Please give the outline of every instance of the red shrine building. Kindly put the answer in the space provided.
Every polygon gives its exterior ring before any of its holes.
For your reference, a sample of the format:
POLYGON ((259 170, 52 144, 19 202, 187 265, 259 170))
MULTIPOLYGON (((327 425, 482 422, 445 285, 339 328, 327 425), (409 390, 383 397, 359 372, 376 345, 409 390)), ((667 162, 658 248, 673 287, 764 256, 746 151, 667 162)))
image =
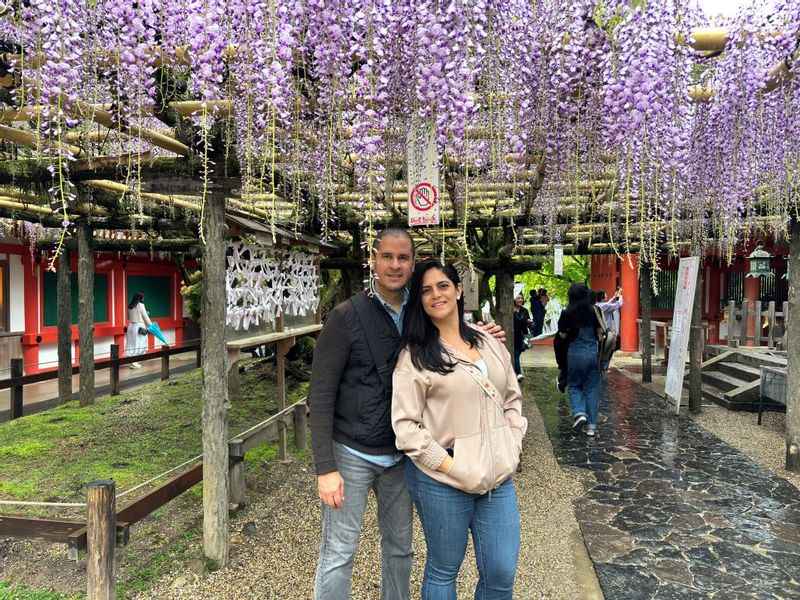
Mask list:
MULTIPOLYGON (((726 343, 728 329, 725 309, 732 300, 738 307, 747 302, 749 315, 748 334, 752 338, 756 325, 754 317, 756 303, 774 301, 779 309, 788 298, 788 281, 784 276, 787 270, 788 247, 776 247, 770 240, 763 248, 771 255, 770 266, 772 277, 746 277, 750 270, 748 256, 757 246, 753 243, 738 253, 730 265, 715 255, 707 254, 702 261, 703 281, 701 293, 702 319, 707 325, 707 344, 726 343)), ((622 352, 639 352, 639 327, 636 320, 641 317, 639 300, 640 288, 637 255, 626 255, 622 258, 612 255, 593 255, 591 262, 591 288, 605 291, 610 298, 618 286, 622 288, 624 302, 620 314, 620 342, 622 352)), ((656 274, 659 293, 651 297, 651 319, 658 321, 671 321, 676 288, 679 259, 662 256, 659 261, 660 270, 656 274)))
MULTIPOLYGON (((47 265, 36 252, 32 253, 29 246, 12 237, 0 238, 0 376, 8 377, 11 358, 23 358, 25 375, 57 368, 57 273, 47 271, 47 265)), ((169 344, 181 344, 185 338, 186 328, 190 324, 184 312, 183 298, 180 292, 182 280, 179 270, 173 262, 158 258, 151 258, 146 254, 130 255, 118 252, 95 252, 94 301, 94 358, 98 360, 109 357, 111 344, 118 344, 123 354, 127 319, 127 306, 136 290, 145 293, 145 305, 152 320, 157 320, 169 344)), ((73 251, 71 288, 73 359, 76 365, 79 361, 77 320, 78 314, 77 255, 73 251)), ((154 336, 147 336, 153 350, 154 336)))

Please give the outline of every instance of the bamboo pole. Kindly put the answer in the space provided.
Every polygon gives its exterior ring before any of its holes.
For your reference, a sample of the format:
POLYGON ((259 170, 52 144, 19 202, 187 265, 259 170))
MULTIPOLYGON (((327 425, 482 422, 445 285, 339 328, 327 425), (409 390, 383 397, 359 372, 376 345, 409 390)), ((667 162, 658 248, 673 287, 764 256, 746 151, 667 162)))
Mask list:
MULTIPOLYGON (((188 202, 184 200, 180 200, 173 196, 148 192, 141 192, 140 198, 164 205, 170 205, 191 210, 200 211, 202 208, 201 204, 197 203, 188 202)), ((124 184, 108 180, 85 180, 82 183, 101 189, 122 194, 131 194, 136 193, 124 184)), ((198 197, 197 202, 201 201, 198 197)))
POLYGON ((60 144, 56 141, 51 140, 44 138, 37 139, 37 136, 29 132, 10 127, 4 125, 0 125, 0 139, 2 139, 16 144, 34 149, 45 148, 56 150, 68 151, 74 158, 81 158, 84 154, 83 150, 79 147, 67 144, 60 144))
MULTIPOLYGON (((203 106, 203 101, 174 101, 167 104, 168 108, 173 110, 182 116, 186 117, 201 113, 203 106)), ((226 117, 233 114, 233 102, 229 100, 206 100, 205 103, 208 114, 220 117, 226 117)))

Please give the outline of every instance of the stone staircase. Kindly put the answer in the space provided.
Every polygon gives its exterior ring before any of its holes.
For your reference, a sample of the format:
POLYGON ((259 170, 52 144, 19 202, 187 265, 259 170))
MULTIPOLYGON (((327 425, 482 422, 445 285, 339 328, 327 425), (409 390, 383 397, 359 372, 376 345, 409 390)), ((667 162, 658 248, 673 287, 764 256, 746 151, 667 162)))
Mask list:
MULTIPOLYGON (((771 351, 764 348, 744 348, 732 349, 720 346, 710 346, 706 349, 711 358, 702 363, 702 381, 703 399, 731 410, 757 411, 760 391, 760 366, 769 366, 786 367, 787 362, 785 353, 771 351)), ((688 388, 688 369, 684 379, 684 386, 688 388)))

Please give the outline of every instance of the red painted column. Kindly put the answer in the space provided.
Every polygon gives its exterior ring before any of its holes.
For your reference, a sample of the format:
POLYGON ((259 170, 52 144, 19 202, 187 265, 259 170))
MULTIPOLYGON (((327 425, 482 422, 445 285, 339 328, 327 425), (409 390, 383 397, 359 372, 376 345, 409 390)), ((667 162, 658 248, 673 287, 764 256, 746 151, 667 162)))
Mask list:
MULTIPOLYGON (((755 327, 760 325, 755 323, 755 307, 760 298, 760 278, 750 277, 745 276, 744 283, 744 302, 746 302, 748 307, 748 322, 747 327, 748 337, 755 337, 755 327)), ((753 345, 753 342, 748 341, 748 345, 753 345)))
POLYGON ((720 284, 720 269, 718 261, 712 259, 708 261, 705 273, 704 284, 708 290, 708 311, 707 318, 710 326, 709 335, 709 343, 714 344, 719 344, 719 327, 723 314, 720 309, 720 299, 721 295, 720 284))
MULTIPOLYGON (((24 310, 25 321, 24 332, 34 339, 41 333, 40 318, 43 313, 43 301, 39 284, 38 274, 39 266, 33 263, 30 253, 26 251, 22 256, 24 295, 26 299, 24 310)), ((32 341, 27 344, 23 343, 24 375, 39 373, 39 349, 38 342, 32 341)))
POLYGON ((621 352, 638 352, 639 342, 639 336, 637 320, 640 316, 639 291, 638 255, 624 255, 620 262, 620 270, 621 286, 623 294, 623 306, 620 312, 620 330, 621 352))
POLYGON ((616 290, 617 280, 617 259, 615 255, 592 255, 590 271, 591 275, 590 282, 590 288, 593 290, 600 290, 605 291, 609 299, 616 290))

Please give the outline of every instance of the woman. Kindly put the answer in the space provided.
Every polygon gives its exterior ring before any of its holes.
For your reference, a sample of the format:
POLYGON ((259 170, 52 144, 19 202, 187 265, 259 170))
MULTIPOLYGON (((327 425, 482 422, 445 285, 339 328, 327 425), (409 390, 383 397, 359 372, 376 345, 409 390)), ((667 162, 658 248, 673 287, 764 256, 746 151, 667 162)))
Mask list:
POLYGON ((530 315, 524 305, 524 297, 521 292, 514 298, 514 364, 513 362, 514 371, 518 380, 524 378, 520 363, 520 357, 522 353, 526 348, 525 343, 525 338, 530 332, 530 328, 532 323, 530 315))
POLYGON ((531 312, 533 324, 532 327, 534 337, 535 336, 541 335, 543 330, 546 313, 546 305, 549 300, 546 289, 544 288, 540 288, 535 294, 535 296, 533 291, 530 292, 531 300, 531 312))
POLYGON ((456 600, 456 578, 465 554, 469 531, 476 547, 479 576, 475 599, 511 599, 519 549, 520 529, 518 504, 511 476, 517 467, 527 422, 521 415, 521 394, 507 350, 499 341, 463 321, 464 307, 462 286, 454 266, 429 259, 417 266, 411 280, 398 362, 393 377, 392 421, 398 448, 407 454, 406 481, 426 535, 427 556, 422 589, 422 600, 456 600))
POLYGON ((598 318, 590 299, 590 292, 586 285, 579 283, 571 285, 568 293, 569 303, 559 318, 558 327, 560 338, 570 341, 567 353, 567 386, 574 420, 573 430, 585 425, 584 432, 589 436, 594 436, 596 432, 601 378, 599 360, 598 338, 600 330, 598 318))
MULTIPOLYGON (((151 325, 151 322, 144 304, 143 305, 144 296, 143 292, 137 291, 134 295, 128 307, 128 318, 129 322, 125 339, 125 354, 128 356, 137 356, 143 354, 148 348, 148 340, 147 333, 142 334, 141 332, 151 325)), ((130 368, 135 369, 143 366, 138 362, 130 363, 130 368)))

